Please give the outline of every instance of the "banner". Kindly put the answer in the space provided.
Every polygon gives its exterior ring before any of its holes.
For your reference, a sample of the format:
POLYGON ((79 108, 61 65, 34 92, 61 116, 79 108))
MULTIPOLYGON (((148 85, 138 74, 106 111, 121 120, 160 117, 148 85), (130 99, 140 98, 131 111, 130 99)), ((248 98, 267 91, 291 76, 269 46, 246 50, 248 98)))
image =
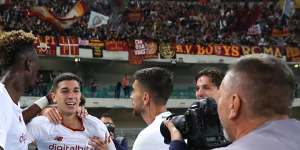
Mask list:
POLYGON ((60 51, 60 55, 73 55, 78 56, 79 54, 78 38, 73 36, 73 37, 60 36, 59 39, 60 51))
POLYGON ((284 27, 283 29, 279 29, 275 28, 272 29, 272 36, 275 37, 282 37, 289 36, 289 33, 288 28, 284 27))
POLYGON ((135 49, 132 49, 128 50, 128 58, 129 64, 140 65, 138 64, 143 64, 144 60, 143 62, 143 56, 141 55, 135 55, 134 50, 135 49))
POLYGON ((250 46, 241 46, 243 56, 244 55, 257 54, 262 53, 269 54, 275 56, 279 58, 282 58, 284 55, 284 49, 283 49, 279 47, 266 47, 250 46))
POLYGON ((104 15, 103 14, 92 11, 91 12, 90 17, 88 23, 88 28, 95 28, 100 26, 104 24, 107 24, 109 17, 104 15))
POLYGON ((92 48, 93 50, 93 57, 100 58, 98 57, 103 57, 104 42, 99 40, 91 40, 90 39, 89 44, 92 48))
POLYGON ((134 41, 134 45, 135 43, 134 50, 134 54, 137 55, 145 55, 147 50, 145 44, 143 40, 137 40, 139 39, 135 40, 134 41))
POLYGON ((176 49, 171 47, 171 44, 169 43, 161 43, 159 44, 159 48, 160 58, 163 59, 176 59, 176 49))
POLYGON ((199 55, 214 55, 223 56, 236 57, 240 57, 241 55, 241 49, 239 46, 233 45, 212 44, 208 45, 194 45, 188 44, 184 45, 178 44, 173 44, 173 46, 176 50, 176 53, 184 54, 199 55))
POLYGON ((128 49, 128 43, 125 41, 105 41, 105 50, 112 51, 128 51, 129 47, 128 49))
POLYGON ((80 38, 78 38, 78 41, 79 47, 85 47, 89 46, 89 40, 85 40, 80 38))
POLYGON ((286 60, 292 62, 300 62, 300 49, 296 47, 287 47, 286 50, 286 60))
POLYGON ((128 44, 129 49, 128 50, 128 60, 129 64, 140 65, 138 64, 143 64, 144 60, 143 59, 143 55, 135 55, 135 43, 134 41, 130 41, 128 44))
POLYGON ((36 40, 35 40, 34 44, 36 48, 37 54, 39 55, 52 56, 56 56, 56 41, 54 36, 37 36, 36 40))
POLYGON ((147 50, 145 56, 144 54, 144 59, 157 58, 158 58, 158 50, 157 43, 155 42, 147 42, 145 43, 147 50))

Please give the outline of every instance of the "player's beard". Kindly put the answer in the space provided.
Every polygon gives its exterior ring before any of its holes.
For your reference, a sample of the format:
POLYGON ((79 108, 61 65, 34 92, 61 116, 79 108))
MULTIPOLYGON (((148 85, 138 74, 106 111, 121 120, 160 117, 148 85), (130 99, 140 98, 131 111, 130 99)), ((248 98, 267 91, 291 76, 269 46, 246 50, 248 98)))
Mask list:
POLYGON ((142 105, 140 106, 133 107, 133 111, 132 112, 134 116, 141 116, 144 108, 142 105))
POLYGON ((137 109, 135 108, 134 107, 132 112, 134 116, 140 116, 141 114, 141 112, 137 109))

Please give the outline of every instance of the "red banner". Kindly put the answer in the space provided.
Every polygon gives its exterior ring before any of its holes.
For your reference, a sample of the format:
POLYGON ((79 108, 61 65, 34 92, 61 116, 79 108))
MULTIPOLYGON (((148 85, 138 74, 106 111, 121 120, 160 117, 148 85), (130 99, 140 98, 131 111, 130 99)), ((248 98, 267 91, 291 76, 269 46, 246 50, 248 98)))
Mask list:
POLYGON ((135 41, 134 39, 135 46, 134 51, 135 55, 145 55, 146 53, 146 49, 147 51, 145 44, 145 42, 143 40, 137 39, 135 41))
POLYGON ((143 62, 143 55, 136 55, 135 53, 135 49, 134 51, 135 47, 135 43, 132 41, 131 43, 130 41, 128 53, 128 58, 129 64, 133 64, 137 65, 139 64, 143 64, 144 60, 143 62))
POLYGON ((125 41, 105 41, 105 50, 112 51, 128 51, 128 43, 125 41))
POLYGON ((173 46, 176 50, 176 53, 183 54, 202 55, 216 55, 223 56, 236 57, 240 57, 241 55, 241 49, 239 46, 231 45, 227 45, 213 44, 205 46, 206 45, 194 45, 188 44, 184 45, 176 44, 172 44, 172 48, 173 46))
POLYGON ((157 58, 158 58, 158 47, 156 42, 146 42, 145 44, 147 49, 146 52, 145 56, 144 54, 144 59, 157 58))
POLYGON ((289 33, 288 28, 279 29, 273 28, 272 31, 272 36, 275 37, 285 37, 289 35, 289 33))
POLYGON ((60 55, 74 55, 78 56, 79 54, 78 38, 76 37, 72 37, 60 36, 59 39, 60 51, 60 55))
POLYGON ((300 49, 296 47, 287 47, 286 50, 286 57, 287 61, 295 62, 299 62, 300 60, 300 49))
POLYGON ((38 55, 57 56, 56 55, 56 41, 54 36, 37 36, 36 41, 34 43, 38 55))

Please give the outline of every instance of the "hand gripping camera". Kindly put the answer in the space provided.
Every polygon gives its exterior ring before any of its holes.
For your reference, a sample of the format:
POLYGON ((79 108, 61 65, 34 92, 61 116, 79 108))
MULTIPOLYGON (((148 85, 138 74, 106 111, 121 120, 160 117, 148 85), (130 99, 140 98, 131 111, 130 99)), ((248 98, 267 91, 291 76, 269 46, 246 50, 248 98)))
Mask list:
MULTIPOLYGON (((213 98, 205 98, 192 103, 192 104, 183 115, 177 115, 179 116, 171 115, 167 119, 172 121, 172 122, 182 135, 183 139, 187 139, 187 145, 189 150, 204 150, 209 149, 226 146, 230 143, 225 138, 223 134, 223 130, 221 124, 219 120, 217 109, 217 104, 213 98)), ((166 126, 162 123, 160 127, 161 134, 164 136, 164 142, 169 145, 170 141, 170 133, 166 126)))

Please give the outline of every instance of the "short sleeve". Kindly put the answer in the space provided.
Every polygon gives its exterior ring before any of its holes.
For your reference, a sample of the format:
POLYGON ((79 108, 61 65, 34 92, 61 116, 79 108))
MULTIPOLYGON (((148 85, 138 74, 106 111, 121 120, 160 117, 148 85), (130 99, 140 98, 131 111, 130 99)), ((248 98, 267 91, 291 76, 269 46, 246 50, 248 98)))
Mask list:
POLYGON ((37 141, 41 140, 43 136, 43 133, 48 133, 45 130, 47 129, 43 127, 48 124, 49 125, 50 123, 48 119, 46 117, 42 116, 39 116, 34 118, 26 125, 28 134, 32 141, 36 140, 37 141))

